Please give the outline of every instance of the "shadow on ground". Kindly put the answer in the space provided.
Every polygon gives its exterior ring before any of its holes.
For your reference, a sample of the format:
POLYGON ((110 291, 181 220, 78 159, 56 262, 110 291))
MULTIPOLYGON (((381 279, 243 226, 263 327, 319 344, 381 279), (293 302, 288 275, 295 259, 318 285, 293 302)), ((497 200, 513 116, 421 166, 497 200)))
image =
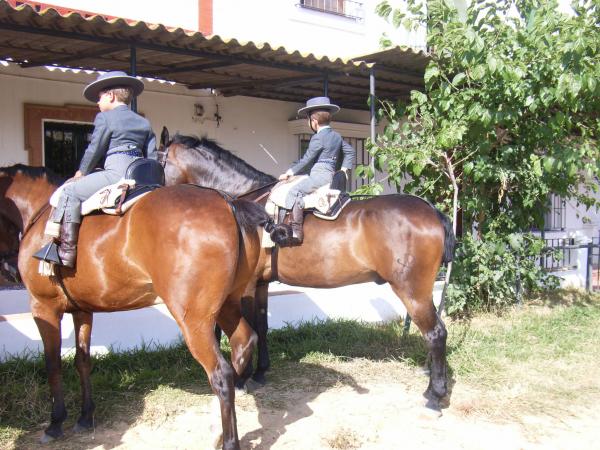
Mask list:
MULTIPOLYGON (((344 361, 361 358, 371 361, 404 361, 408 366, 419 367, 426 363, 427 352, 420 334, 413 333, 402 337, 402 324, 373 325, 347 321, 329 321, 304 324, 298 327, 271 331, 269 336, 272 364, 267 386, 252 392, 258 412, 258 421, 261 427, 269 426, 270 442, 261 441, 260 448, 269 449, 286 430, 289 425, 312 414, 309 404, 322 393, 335 386, 347 386, 361 394, 369 394, 355 377, 319 363, 320 354, 326 360, 344 361), (293 403, 294 409, 286 408, 293 403)), ((46 449, 91 449, 102 445, 106 450, 122 445, 122 437, 133 424, 148 416, 148 398, 158 404, 152 413, 157 416, 182 413, 187 408, 205 401, 210 389, 203 370, 193 359, 184 344, 170 348, 143 348, 123 354, 111 354, 94 358, 92 378, 96 408, 97 430, 110 429, 114 430, 104 443, 104 433, 74 435, 71 430, 79 411, 79 382, 72 359, 64 361, 65 394, 69 417, 65 423, 65 438, 45 446, 46 449), (179 391, 175 400, 157 400, 157 392, 179 391)), ((0 383, 3 387, 0 404, 10 406, 0 407, 0 436, 4 433, 1 427, 10 427, 21 436, 14 441, 15 448, 35 448, 48 420, 50 404, 44 366, 41 360, 21 360, 0 365, 0 383)), ((260 438, 263 430, 259 428, 239 436, 244 448, 260 438)), ((449 371, 449 388, 453 385, 452 376, 449 371)), ((424 378, 422 390, 428 387, 424 378)), ((224 342, 223 348, 227 354, 227 346, 224 342)))

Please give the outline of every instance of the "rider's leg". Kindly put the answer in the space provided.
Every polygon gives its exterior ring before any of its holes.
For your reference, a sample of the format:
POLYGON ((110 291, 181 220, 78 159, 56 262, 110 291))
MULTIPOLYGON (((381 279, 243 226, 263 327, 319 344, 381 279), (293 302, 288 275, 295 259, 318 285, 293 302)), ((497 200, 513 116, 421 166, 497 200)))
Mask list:
POLYGON ((60 239, 60 244, 58 252, 62 265, 69 267, 74 267, 76 261, 79 230, 82 218, 81 215, 81 203, 87 199, 100 189, 104 187, 119 181, 120 175, 110 170, 106 170, 93 173, 65 185, 57 210, 51 220, 61 220, 60 239))
POLYGON ((300 245, 303 241, 304 202, 303 197, 307 194, 311 193, 322 186, 327 185, 331 182, 333 175, 333 169, 327 166, 320 164, 315 164, 312 169, 309 177, 300 182, 289 191, 286 200, 286 207, 291 210, 291 222, 293 235, 288 245, 300 245))

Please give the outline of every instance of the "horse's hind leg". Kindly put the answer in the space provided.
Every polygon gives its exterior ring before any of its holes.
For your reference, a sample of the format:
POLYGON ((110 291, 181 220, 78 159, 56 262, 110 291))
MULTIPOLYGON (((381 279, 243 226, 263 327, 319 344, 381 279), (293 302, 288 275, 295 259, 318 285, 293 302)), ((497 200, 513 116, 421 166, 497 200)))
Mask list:
POLYGON ((219 325, 225 332, 229 339, 232 353, 231 360, 236 373, 236 388, 243 389, 246 382, 252 373, 252 358, 257 339, 256 334, 241 314, 239 296, 230 296, 226 301, 222 307, 217 320, 219 325))
POLYGON ((253 380, 263 385, 266 383, 266 373, 270 366, 270 361, 267 338, 268 328, 268 292, 269 282, 259 281, 256 286, 256 290, 254 298, 254 328, 258 336, 257 349, 257 365, 255 373, 253 375, 253 380))
POLYGON ((223 448, 228 450, 239 449, 235 408, 234 370, 221 353, 214 332, 215 321, 213 312, 199 309, 196 305, 207 305, 211 303, 206 296, 202 296, 202 301, 189 302, 188 305, 178 305, 178 308, 169 308, 181 328, 184 338, 192 355, 203 367, 207 374, 212 390, 219 400, 221 415, 223 448))
POLYGON ((50 425, 46 428, 41 440, 43 444, 63 436, 62 425, 67 416, 67 413, 64 402, 64 395, 62 385, 61 351, 61 326, 62 312, 50 309, 33 299, 31 303, 33 316, 41 336, 43 342, 46 368, 48 381, 52 400, 52 405, 50 425))
POLYGON ((75 363, 80 379, 82 399, 82 405, 81 414, 74 427, 74 432, 79 432, 89 430, 94 427, 94 412, 95 406, 92 400, 92 393, 90 377, 91 367, 90 345, 93 317, 91 313, 79 311, 73 313, 74 330, 76 341, 76 350, 75 363))
MULTIPOLYGON (((447 394, 446 342, 447 334, 444 324, 437 313, 432 300, 432 289, 426 289, 412 285, 411 289, 401 288, 392 284, 392 289, 403 301, 411 318, 423 335, 431 357, 431 366, 429 386, 424 394, 428 401, 427 407, 439 409, 439 400, 447 394)), ((429 282, 422 285, 430 286, 429 282)))

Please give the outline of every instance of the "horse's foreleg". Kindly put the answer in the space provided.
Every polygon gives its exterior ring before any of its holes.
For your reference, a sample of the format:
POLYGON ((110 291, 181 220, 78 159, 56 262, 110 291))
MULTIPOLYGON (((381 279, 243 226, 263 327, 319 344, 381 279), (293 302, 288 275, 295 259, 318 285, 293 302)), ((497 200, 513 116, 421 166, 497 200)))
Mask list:
POLYGON ((217 320, 219 325, 225 332, 229 339, 232 353, 231 360, 236 373, 236 388, 243 389, 248 379, 252 373, 252 358, 257 339, 256 334, 242 315, 240 311, 240 302, 236 299, 237 295, 228 298, 222 307, 217 320))
POLYGON ((73 313, 73 318, 76 341, 76 350, 75 363, 80 379, 82 402, 81 414, 77 422, 74 427, 75 432, 87 431, 94 427, 94 412, 95 406, 92 399, 91 378, 90 380, 91 364, 90 345, 93 320, 93 314, 80 311, 73 313))
POLYGON ((420 330, 425 340, 431 359, 430 381, 427 389, 424 394, 428 401, 427 406, 435 409, 439 409, 439 402, 447 393, 446 341, 447 337, 446 329, 442 321, 436 311, 431 296, 431 292, 427 295, 424 291, 422 295, 413 295, 419 293, 418 288, 412 290, 412 295, 409 295, 409 289, 400 289, 392 284, 392 289, 403 301, 412 320, 420 330))
POLYGON ((265 372, 270 368, 270 362, 267 339, 268 323, 268 292, 269 282, 259 281, 257 285, 254 299, 255 303, 255 330, 258 336, 257 349, 257 368, 252 378, 257 382, 264 385, 266 382, 265 372))
POLYGON ((44 434, 41 439, 41 443, 46 443, 63 436, 62 425, 67 416, 67 413, 64 402, 64 395, 62 385, 61 360, 61 327, 60 322, 62 318, 62 312, 51 310, 42 310, 44 308, 32 302, 32 312, 43 342, 46 368, 48 381, 50 389, 52 404, 50 425, 45 430, 44 434))

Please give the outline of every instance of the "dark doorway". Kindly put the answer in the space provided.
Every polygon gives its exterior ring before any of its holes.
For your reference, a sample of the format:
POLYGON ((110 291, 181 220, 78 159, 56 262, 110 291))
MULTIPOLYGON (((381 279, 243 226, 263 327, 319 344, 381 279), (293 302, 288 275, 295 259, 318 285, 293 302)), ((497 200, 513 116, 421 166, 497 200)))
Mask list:
POLYGON ((72 177, 79 167, 79 164, 88 145, 91 139, 92 133, 94 128, 92 124, 85 124, 58 122, 44 122, 44 139, 45 167, 52 169, 54 172, 66 178, 72 177))

